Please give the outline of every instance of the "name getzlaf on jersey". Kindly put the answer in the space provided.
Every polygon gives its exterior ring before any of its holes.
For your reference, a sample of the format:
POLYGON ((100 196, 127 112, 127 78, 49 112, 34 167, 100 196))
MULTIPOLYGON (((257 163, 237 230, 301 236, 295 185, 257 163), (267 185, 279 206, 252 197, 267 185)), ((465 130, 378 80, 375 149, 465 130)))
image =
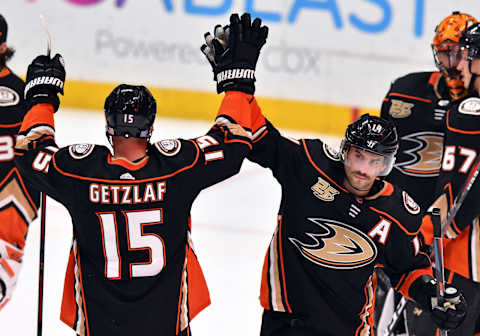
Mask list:
POLYGON ((381 111, 381 118, 393 121, 396 126, 400 140, 399 148, 394 168, 387 178, 388 181, 408 189, 409 194, 419 203, 422 208, 427 209, 432 203, 434 199, 434 193, 436 180, 439 174, 443 147, 444 127, 444 117, 451 99, 446 81, 440 72, 421 72, 409 74, 394 81, 382 104, 381 111))
POLYGON ((363 204, 373 215, 372 220, 358 222, 355 218, 360 212, 360 208, 345 206, 354 197, 343 187, 344 167, 337 153, 319 140, 296 140, 283 137, 260 113, 255 101, 258 117, 254 129, 253 149, 248 158, 262 166, 270 169, 282 188, 282 196, 278 217, 278 225, 266 254, 263 268, 260 300, 263 307, 268 310, 298 314, 321 335, 360 335, 373 332, 373 303, 376 284, 375 267, 382 267, 390 277, 395 288, 408 297, 409 286, 420 274, 431 274, 429 257, 420 251, 420 243, 416 235, 421 223, 420 208, 403 190, 387 182, 377 180, 363 204))
POLYGON ((190 320, 210 303, 208 290, 190 239, 190 212, 193 201, 201 190, 233 175, 239 171, 242 161, 252 146, 250 139, 232 132, 225 126, 214 126, 207 134, 191 140, 174 139, 161 141, 149 146, 147 156, 137 163, 113 158, 108 147, 88 144, 74 145, 59 149, 53 139, 53 108, 48 104, 37 104, 30 110, 24 120, 16 146, 16 162, 30 182, 65 206, 72 217, 74 237, 65 280, 61 319, 81 335, 177 335, 188 327, 190 320))

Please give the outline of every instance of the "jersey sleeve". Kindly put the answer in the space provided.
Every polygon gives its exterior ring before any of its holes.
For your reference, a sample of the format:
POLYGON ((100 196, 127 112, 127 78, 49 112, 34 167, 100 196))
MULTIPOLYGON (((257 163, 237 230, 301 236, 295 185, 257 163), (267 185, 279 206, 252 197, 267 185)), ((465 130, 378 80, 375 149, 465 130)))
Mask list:
POLYGON ((417 214, 409 214, 402 216, 400 221, 399 216, 395 218, 385 218, 392 221, 394 226, 391 231, 395 236, 388 241, 388 246, 385 251, 384 266, 384 271, 390 278, 393 287, 403 295, 410 299, 409 290, 413 282, 423 275, 433 276, 430 257, 425 253, 425 249, 422 245, 422 241, 418 236, 422 218, 421 212, 417 214))
POLYGON ((248 157, 249 160, 258 164, 265 168, 271 169, 274 177, 281 183, 288 180, 289 176, 294 172, 300 157, 304 158, 304 153, 301 141, 291 138, 283 136, 263 115, 258 103, 255 98, 252 104, 252 134, 253 148, 248 157))
POLYGON ((54 111, 51 104, 37 104, 28 111, 23 121, 16 141, 15 150, 15 163, 26 181, 37 189, 45 193, 59 202, 65 204, 68 198, 67 195, 71 192, 69 180, 59 173, 55 161, 55 156, 59 149, 55 142, 54 111))
POLYGON ((215 184, 228 178, 239 172, 244 159, 252 148, 251 139, 251 104, 253 96, 240 92, 231 91, 225 94, 221 105, 217 114, 215 125, 204 135, 191 140, 197 150, 197 157, 193 168, 189 171, 190 181, 190 185, 194 186, 200 190, 215 184))

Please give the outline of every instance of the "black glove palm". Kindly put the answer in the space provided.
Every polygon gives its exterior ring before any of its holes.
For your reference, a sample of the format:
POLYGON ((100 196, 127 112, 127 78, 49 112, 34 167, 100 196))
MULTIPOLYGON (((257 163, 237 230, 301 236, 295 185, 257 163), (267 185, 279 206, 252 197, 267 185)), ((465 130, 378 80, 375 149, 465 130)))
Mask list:
POLYGON ((268 34, 268 27, 261 25, 262 21, 258 18, 251 22, 250 14, 244 13, 240 19, 238 14, 232 14, 230 18, 230 25, 223 29, 224 34, 218 34, 218 28, 222 26, 215 26, 215 38, 212 40, 209 33, 205 34, 206 42, 201 48, 202 52, 206 55, 212 67, 214 74, 214 78, 217 82, 217 92, 220 93, 226 91, 241 91, 246 93, 253 94, 255 90, 255 71, 260 51, 266 41, 268 34))
POLYGON ((59 104, 58 93, 63 94, 64 81, 66 76, 63 58, 58 53, 52 59, 51 57, 44 55, 37 56, 28 67, 26 79, 25 97, 30 107, 36 104, 43 103, 51 103, 54 107, 55 111, 57 111, 59 104))

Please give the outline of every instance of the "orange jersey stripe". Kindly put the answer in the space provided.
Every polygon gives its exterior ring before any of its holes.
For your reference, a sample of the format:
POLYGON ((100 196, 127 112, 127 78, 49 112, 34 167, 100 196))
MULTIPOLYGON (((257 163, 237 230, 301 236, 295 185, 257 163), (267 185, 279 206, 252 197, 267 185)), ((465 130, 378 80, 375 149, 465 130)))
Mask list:
POLYGON ((446 124, 448 129, 453 132, 470 135, 476 135, 480 134, 480 131, 469 131, 458 129, 449 124, 449 115, 451 110, 450 109, 447 111, 446 120, 446 124))
POLYGON ((318 171, 333 184, 338 188, 347 193, 350 193, 347 190, 339 185, 334 181, 317 166, 311 157, 307 147, 306 144, 305 139, 301 139, 302 143, 308 159, 309 161, 316 170, 318 171))
POLYGON ((283 295, 282 295, 285 300, 286 305, 289 313, 292 313, 288 300, 286 285, 285 277, 284 264, 283 258, 282 241, 281 236, 282 218, 280 215, 278 220, 279 224, 279 236, 278 240, 279 248, 279 255, 280 259, 281 273, 283 284, 283 295))
POLYGON ((21 122, 17 122, 19 123, 9 124, 0 124, 0 128, 13 128, 18 127, 23 123, 21 122))
POLYGON ((397 93, 390 93, 389 96, 395 96, 407 98, 424 102, 429 103, 433 102, 429 99, 422 98, 408 95, 397 93))
MULTIPOLYGON (((56 163, 55 156, 53 158, 53 163, 54 167, 60 174, 78 179, 92 181, 110 183, 117 183, 121 184, 130 183, 131 185, 132 181, 130 180, 113 180, 103 179, 99 178, 87 177, 65 172, 58 167, 56 163)), ((191 164, 169 174, 152 178, 135 180, 136 183, 140 183, 154 181, 168 178, 173 176, 183 171, 190 169, 195 166, 198 160, 200 151, 196 143, 192 141, 196 147, 197 151, 196 156, 194 160, 191 164)))
POLYGON ((374 211, 387 217, 391 220, 396 223, 398 227, 408 235, 413 236, 411 235, 416 235, 420 231, 420 227, 417 231, 413 232, 410 232, 403 226, 393 217, 387 213, 379 210, 371 206, 369 208, 374 211))

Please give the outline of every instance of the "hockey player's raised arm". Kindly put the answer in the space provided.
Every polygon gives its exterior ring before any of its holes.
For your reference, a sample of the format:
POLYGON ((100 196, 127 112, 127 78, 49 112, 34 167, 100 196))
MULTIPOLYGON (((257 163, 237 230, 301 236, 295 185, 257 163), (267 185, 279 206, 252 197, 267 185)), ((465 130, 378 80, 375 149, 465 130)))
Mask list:
POLYGON ((249 154, 248 159, 266 168, 270 168, 275 178, 281 182, 289 179, 289 175, 295 172, 295 165, 298 157, 302 160, 305 156, 305 152, 302 147, 306 145, 303 142, 296 139, 284 136, 280 133, 270 121, 265 118, 256 99, 252 103, 252 133, 253 149, 249 154))
POLYGON ((45 190, 48 195, 62 202, 62 191, 68 192, 68 185, 56 169, 54 155, 59 150, 55 142, 54 114, 59 106, 58 92, 63 94, 63 88, 65 77, 64 59, 58 54, 52 58, 43 55, 36 57, 28 67, 25 92, 26 100, 30 108, 23 120, 15 146, 15 163, 27 181, 41 190, 45 190))
MULTIPOLYGON (((206 134, 191 140, 195 148, 196 156, 193 167, 185 173, 190 177, 190 186, 200 190, 219 182, 238 173, 244 159, 252 147, 250 132, 246 130, 250 128, 250 103, 252 96, 243 92, 231 91, 226 93, 217 115, 215 124, 206 134)), ((192 144, 186 144, 188 147, 192 144)))
POLYGON ((236 173, 240 168, 242 160, 252 147, 251 140, 252 119, 251 114, 255 88, 255 69, 261 49, 266 42, 268 34, 268 29, 258 17, 252 22, 249 14, 245 13, 240 17, 236 14, 231 15, 229 25, 224 27, 220 25, 215 26, 213 33, 205 33, 205 44, 201 45, 201 50, 211 65, 217 87, 217 93, 226 92, 218 113, 214 127, 205 135, 195 139, 195 144, 201 153, 197 167, 204 167, 200 171, 204 171, 201 179, 196 179, 202 188, 206 187, 222 180, 236 173))

